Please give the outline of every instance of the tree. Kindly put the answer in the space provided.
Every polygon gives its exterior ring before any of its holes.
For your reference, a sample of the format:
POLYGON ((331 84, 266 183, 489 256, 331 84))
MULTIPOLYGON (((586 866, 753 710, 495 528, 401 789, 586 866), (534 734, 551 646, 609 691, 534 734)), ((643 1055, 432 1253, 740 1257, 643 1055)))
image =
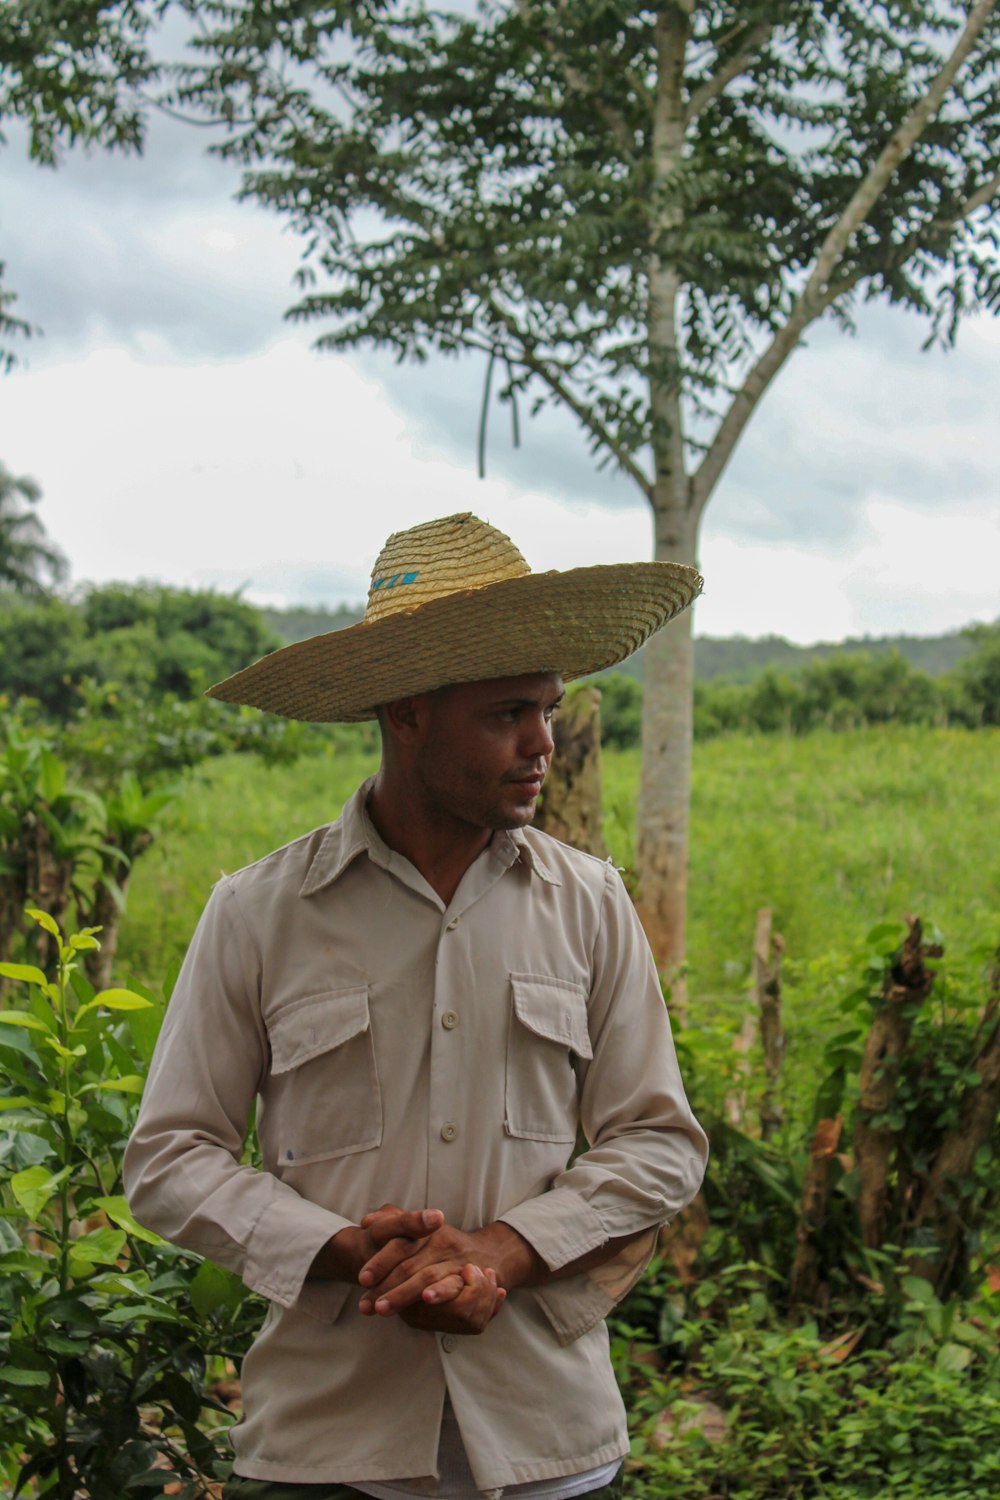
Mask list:
MULTIPOLYGON (((80 145, 127 151, 141 151, 147 110, 156 100, 145 92, 163 76, 163 67, 150 56, 148 37, 171 4, 171 0, 28 0, 6 0, 0 8, 0 125, 13 118, 26 128, 29 157, 41 165, 55 168, 62 147, 80 145)), ((30 335, 31 325, 11 311, 17 295, 3 285, 5 266, 0 261, 0 370, 9 370, 17 358, 9 340, 30 335)), ((0 129, 0 146, 6 142, 0 129)))
POLYGON ((62 580, 67 575, 67 565, 64 557, 46 538, 44 528, 34 513, 23 508, 23 502, 32 507, 40 501, 41 491, 34 481, 26 477, 15 477, 0 463, 0 590, 7 589, 23 594, 41 595, 47 592, 49 586, 62 580))
MULTIPOLYGON (((695 562, 701 518, 757 405, 810 326, 823 317, 851 330, 858 302, 881 297, 927 318, 929 341, 951 342, 964 312, 1000 300, 996 245, 1000 183, 1000 31, 995 0, 905 0, 878 6, 855 0, 665 0, 488 0, 452 13, 394 0, 304 5, 287 0, 203 3, 202 63, 185 77, 181 98, 235 121, 223 151, 245 166, 243 193, 285 216, 306 240, 296 318, 332 320, 320 348, 385 347, 408 359, 476 350, 501 377, 500 398, 569 408, 599 461, 620 466, 652 509, 656 558, 695 562)), ((691 614, 683 616, 647 647, 638 873, 640 910, 660 961, 676 966, 683 956, 692 699, 691 614)))

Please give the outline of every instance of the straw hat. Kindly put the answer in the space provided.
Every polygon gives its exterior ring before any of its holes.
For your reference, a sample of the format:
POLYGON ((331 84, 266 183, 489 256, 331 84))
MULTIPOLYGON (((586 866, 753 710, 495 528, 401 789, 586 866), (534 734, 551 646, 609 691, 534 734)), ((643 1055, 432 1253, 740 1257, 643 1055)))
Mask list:
POLYGON ((624 659, 696 598, 703 581, 693 568, 673 563, 616 564, 534 574, 508 536, 468 513, 428 522, 390 536, 376 562, 363 622, 281 648, 208 690, 211 697, 309 721, 358 721, 374 718, 377 705, 453 683, 557 670, 565 681, 601 670, 624 659))

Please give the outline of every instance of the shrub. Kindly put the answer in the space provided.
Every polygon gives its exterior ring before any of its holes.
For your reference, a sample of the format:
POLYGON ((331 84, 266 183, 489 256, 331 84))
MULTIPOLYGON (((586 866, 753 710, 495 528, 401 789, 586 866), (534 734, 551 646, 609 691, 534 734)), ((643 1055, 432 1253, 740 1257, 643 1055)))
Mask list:
POLYGON ((32 1480, 43 1493, 108 1496, 135 1489, 161 1494, 177 1483, 186 1496, 210 1496, 208 1484, 229 1472, 224 1433, 230 1413, 210 1387, 247 1345, 253 1303, 238 1278, 169 1246, 133 1220, 121 1191, 121 1161, 164 1006, 158 997, 115 987, 96 994, 81 974, 80 959, 99 945, 92 929, 64 939, 58 925, 43 911, 29 913, 55 946, 55 979, 31 965, 0 964, 0 978, 20 985, 21 1003, 0 1011, 0 1057, 3 1061, 0 1148, 0 1424, 5 1432, 0 1477, 17 1494, 32 1480))

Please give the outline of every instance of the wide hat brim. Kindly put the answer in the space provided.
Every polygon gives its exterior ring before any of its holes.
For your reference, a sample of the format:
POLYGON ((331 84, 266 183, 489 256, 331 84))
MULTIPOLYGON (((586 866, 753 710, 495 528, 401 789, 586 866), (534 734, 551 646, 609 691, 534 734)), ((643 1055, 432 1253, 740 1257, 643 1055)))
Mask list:
POLYGON ((608 668, 630 656, 654 633, 693 602, 703 584, 695 568, 666 562, 603 565, 558 572, 534 573, 444 595, 415 608, 303 640, 276 651, 207 690, 211 697, 310 722, 357 722, 373 718, 378 705, 450 684, 553 671, 567 681, 608 668))

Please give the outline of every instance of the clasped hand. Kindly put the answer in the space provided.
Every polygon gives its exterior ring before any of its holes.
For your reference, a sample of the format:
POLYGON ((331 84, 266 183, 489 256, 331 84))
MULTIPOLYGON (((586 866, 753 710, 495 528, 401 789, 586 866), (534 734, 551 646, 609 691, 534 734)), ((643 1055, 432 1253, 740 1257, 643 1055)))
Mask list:
POLYGON ((453 1228, 436 1209, 413 1213, 388 1204, 362 1218, 360 1228, 371 1251, 358 1271, 358 1281, 365 1290, 359 1306, 365 1316, 399 1316, 410 1326, 427 1331, 480 1334, 500 1309, 511 1286, 525 1279, 534 1255, 520 1235, 500 1222, 471 1233, 453 1228))

